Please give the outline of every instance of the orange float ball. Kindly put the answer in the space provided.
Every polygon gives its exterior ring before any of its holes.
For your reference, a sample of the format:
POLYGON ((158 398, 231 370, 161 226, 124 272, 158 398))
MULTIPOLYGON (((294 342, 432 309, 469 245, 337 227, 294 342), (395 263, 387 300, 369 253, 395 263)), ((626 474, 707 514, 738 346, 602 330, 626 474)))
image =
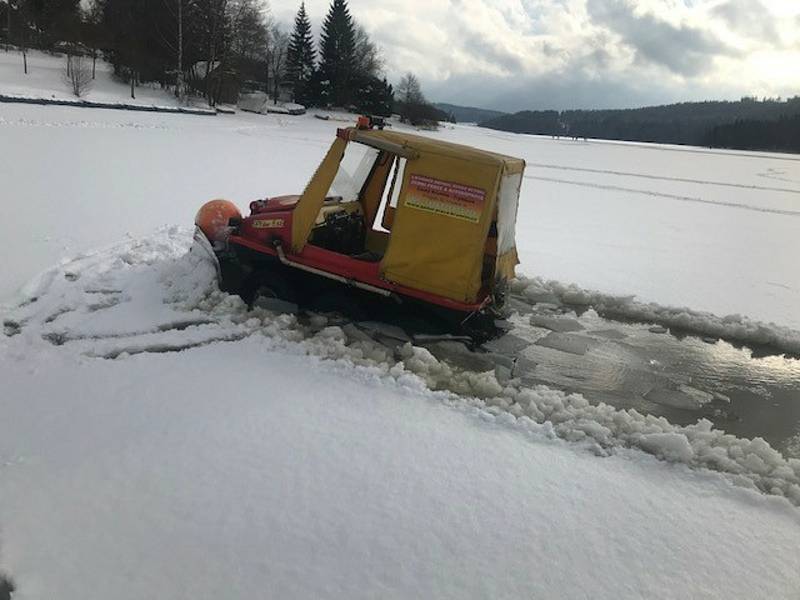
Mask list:
POLYGON ((233 217, 241 219, 241 214, 236 205, 229 201, 224 199, 216 199, 205 203, 196 214, 195 221, 195 225, 199 227, 211 243, 212 242, 224 240, 228 233, 229 229, 229 220, 233 217))

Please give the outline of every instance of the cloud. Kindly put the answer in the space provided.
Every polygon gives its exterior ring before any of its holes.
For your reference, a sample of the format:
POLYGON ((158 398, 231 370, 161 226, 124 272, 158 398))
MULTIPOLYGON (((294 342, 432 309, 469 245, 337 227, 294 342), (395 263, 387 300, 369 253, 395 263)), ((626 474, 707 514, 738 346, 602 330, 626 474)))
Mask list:
POLYGON ((713 59, 718 55, 735 54, 735 50, 729 47, 710 32, 686 24, 674 25, 649 13, 637 13, 635 6, 624 0, 589 0, 588 5, 589 12, 596 22, 608 26, 610 30, 619 35, 624 43, 634 49, 639 60, 661 65, 678 74, 685 76, 698 75, 713 68, 713 59))
MULTIPOLYGON (((511 110, 531 108, 618 107, 699 99, 733 99, 744 95, 791 96, 800 92, 800 0, 347 0, 352 14, 382 49, 389 80, 395 82, 408 70, 420 77, 425 94, 433 100, 511 110)), ((270 0, 274 17, 290 25, 300 0, 270 0)), ((316 34, 331 0, 305 0, 316 34)))
POLYGON ((524 77, 492 77, 469 75, 454 76, 445 80, 432 82, 427 87, 428 96, 435 100, 466 104, 462 99, 469 98, 472 104, 510 112, 522 110, 559 110, 601 108, 628 108, 684 101, 725 98, 737 98, 744 94, 733 86, 724 86, 717 83, 696 85, 690 92, 671 84, 670 80, 662 78, 643 78, 635 71, 617 74, 607 74, 601 77, 589 77, 577 69, 575 72, 553 73, 524 77))
POLYGON ((524 69, 524 62, 520 56, 510 51, 497 41, 484 38, 480 31, 472 30, 468 27, 464 27, 464 31, 471 39, 465 46, 474 57, 478 57, 482 60, 487 60, 500 67, 509 74, 518 73, 524 69))
MULTIPOLYGON (((711 13, 722 20, 733 30, 756 39, 768 42, 774 42, 780 39, 775 17, 766 6, 758 0, 729 0, 713 8, 711 13)), ((800 25, 800 17, 798 17, 798 25, 800 25)))

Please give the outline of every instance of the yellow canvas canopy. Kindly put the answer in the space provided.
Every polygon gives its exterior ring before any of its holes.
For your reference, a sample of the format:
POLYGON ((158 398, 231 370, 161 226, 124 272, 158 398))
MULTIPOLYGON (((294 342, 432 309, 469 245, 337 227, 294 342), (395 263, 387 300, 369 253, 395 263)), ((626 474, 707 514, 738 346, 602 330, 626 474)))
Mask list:
POLYGON ((514 238, 520 185, 525 165, 524 160, 404 132, 348 128, 341 131, 304 191, 293 215, 292 250, 299 254, 308 241, 320 210, 333 193, 337 177, 358 188, 345 201, 358 201, 366 220, 368 248, 381 256, 380 271, 383 279, 463 302, 475 302, 481 289, 493 286, 495 280, 510 279, 518 262, 514 238), (353 146, 360 147, 364 157, 353 175, 343 175, 345 156, 353 146))

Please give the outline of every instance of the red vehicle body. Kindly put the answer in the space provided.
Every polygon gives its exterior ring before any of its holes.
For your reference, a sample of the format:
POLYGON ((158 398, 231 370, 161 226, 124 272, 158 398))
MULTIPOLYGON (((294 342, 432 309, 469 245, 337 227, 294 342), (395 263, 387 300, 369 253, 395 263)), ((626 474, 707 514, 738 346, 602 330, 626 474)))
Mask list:
POLYGON ((341 129, 301 195, 279 196, 251 202, 248 215, 243 217, 235 205, 225 200, 211 200, 199 210, 195 222, 210 245, 219 267, 220 289, 237 294, 252 306, 259 298, 283 300, 317 312, 347 312, 364 320, 395 319, 411 327, 464 332, 474 339, 494 328, 506 284, 513 278, 517 257, 514 237, 519 192, 525 164, 524 160, 407 133, 370 130, 369 120, 359 120, 358 127, 341 129))
POLYGON ((363 260, 307 243, 301 252, 294 254, 286 250, 291 248, 291 238, 293 211, 300 199, 300 195, 288 195, 250 202, 251 215, 243 218, 234 233, 227 238, 229 246, 239 246, 280 260, 278 245, 282 248, 284 257, 292 263, 339 276, 351 283, 360 282, 391 293, 415 299, 467 315, 483 308, 491 300, 488 292, 483 294, 480 302, 473 303, 461 302, 387 281, 380 276, 379 262, 363 260))

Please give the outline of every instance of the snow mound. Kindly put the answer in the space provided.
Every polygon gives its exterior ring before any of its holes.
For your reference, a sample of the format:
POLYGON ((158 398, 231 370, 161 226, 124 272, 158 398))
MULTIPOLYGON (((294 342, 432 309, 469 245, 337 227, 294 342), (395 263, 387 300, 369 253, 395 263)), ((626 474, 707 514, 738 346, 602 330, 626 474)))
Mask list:
MULTIPOLYGON (((676 426, 663 418, 602 404, 592 405, 581 395, 567 393, 540 385, 531 388, 494 370, 466 371, 437 358, 428 350, 374 328, 363 327, 324 315, 305 317, 292 314, 277 314, 262 308, 249 309, 239 298, 218 291, 214 263, 200 245, 192 245, 192 230, 177 227, 163 229, 145 239, 134 239, 66 261, 44 273, 25 288, 17 306, 3 313, 4 332, 24 349, 48 343, 95 358, 124 360, 132 354, 174 352, 208 344, 234 341, 255 335, 267 336, 277 349, 326 359, 348 368, 366 369, 372 376, 389 377, 407 388, 436 391, 444 402, 472 410, 497 423, 577 443, 599 455, 609 455, 622 448, 636 448, 670 462, 723 473, 733 484, 783 497, 800 507, 800 460, 786 458, 761 438, 743 439, 713 428, 706 419, 689 426, 676 426)), ((590 297, 571 287, 528 280, 515 284, 525 290, 535 287, 570 302, 604 299, 598 296, 590 297)))
POLYGON ((800 355, 800 332, 774 323, 763 323, 738 314, 719 316, 706 312, 693 310, 686 307, 674 307, 637 301, 634 296, 618 296, 581 288, 573 284, 566 284, 556 281, 547 281, 538 277, 530 278, 521 277, 513 282, 511 291, 522 295, 527 301, 535 303, 547 302, 578 306, 590 306, 600 315, 607 318, 617 318, 655 324, 704 337, 714 337, 751 346, 766 347, 793 355, 800 355))
POLYGON ((255 93, 243 94, 239 97, 238 107, 242 110, 261 114, 272 113, 291 115, 303 115, 306 111, 305 105, 289 102, 274 102, 265 92, 253 92, 255 93))

